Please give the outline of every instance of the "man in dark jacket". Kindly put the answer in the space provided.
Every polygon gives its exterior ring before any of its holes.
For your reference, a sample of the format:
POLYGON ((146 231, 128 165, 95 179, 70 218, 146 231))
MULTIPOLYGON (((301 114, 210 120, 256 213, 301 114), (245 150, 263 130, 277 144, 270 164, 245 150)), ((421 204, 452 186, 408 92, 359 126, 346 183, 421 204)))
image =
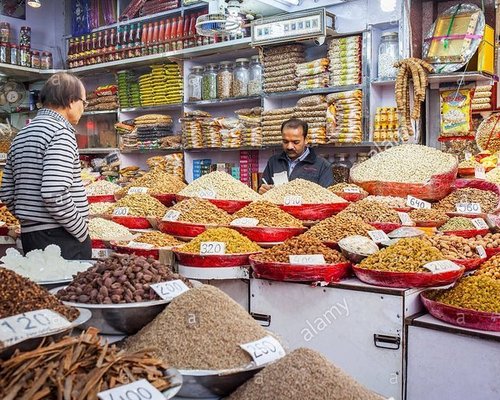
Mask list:
POLYGON ((284 122, 281 127, 283 142, 283 152, 275 155, 270 158, 264 171, 262 179, 262 184, 258 192, 263 194, 275 185, 282 184, 297 178, 301 178, 318 184, 324 187, 328 187, 333 185, 333 176, 331 164, 323 158, 316 155, 313 149, 306 146, 306 140, 308 129, 307 122, 297 119, 291 119, 284 122))

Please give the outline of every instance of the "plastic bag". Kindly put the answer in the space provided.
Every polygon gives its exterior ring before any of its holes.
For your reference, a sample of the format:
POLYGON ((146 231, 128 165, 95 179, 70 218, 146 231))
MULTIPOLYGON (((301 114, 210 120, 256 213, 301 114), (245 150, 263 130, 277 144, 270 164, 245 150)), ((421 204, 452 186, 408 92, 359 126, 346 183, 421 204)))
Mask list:
POLYGON ((468 135, 471 128, 471 89, 462 89, 460 90, 448 90, 440 92, 441 106, 441 136, 453 136, 468 135))

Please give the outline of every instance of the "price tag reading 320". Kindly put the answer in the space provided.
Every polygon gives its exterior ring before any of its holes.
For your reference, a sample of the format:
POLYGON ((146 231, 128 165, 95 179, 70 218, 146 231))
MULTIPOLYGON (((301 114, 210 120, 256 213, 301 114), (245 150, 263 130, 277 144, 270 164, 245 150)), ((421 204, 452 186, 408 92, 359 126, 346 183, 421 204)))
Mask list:
POLYGON ((71 327, 71 323, 61 315, 51 310, 46 309, 42 309, 12 316, 6 318, 0 319, 0 340, 6 347, 20 342, 28 338, 43 335, 52 332, 63 330, 71 327))
POLYGON ((263 365, 281 358, 285 356, 285 352, 283 348, 279 342, 274 338, 270 336, 267 336, 262 339, 252 342, 240 345, 241 348, 248 352, 257 366, 263 365))
POLYGON ((189 290, 189 287, 181 280, 174 280, 152 284, 150 286, 162 299, 166 300, 170 300, 189 290))
POLYGON ((149 382, 145 378, 131 383, 123 385, 98 393, 97 397, 102 400, 164 400, 165 396, 149 382))
POLYGON ((203 255, 224 255, 225 253, 226 248, 226 244, 223 242, 201 242, 200 247, 200 254, 203 255))
POLYGON ((284 205, 287 206, 298 206, 302 205, 302 197, 299 195, 286 195, 284 199, 284 205))
POLYGON ((417 209, 431 209, 431 203, 425 201, 414 197, 409 195, 407 197, 407 201, 406 203, 409 207, 417 209))
POLYGON ((458 203, 457 202, 456 207, 457 212, 461 213, 470 214, 477 214, 481 213, 481 205, 478 203, 458 203))

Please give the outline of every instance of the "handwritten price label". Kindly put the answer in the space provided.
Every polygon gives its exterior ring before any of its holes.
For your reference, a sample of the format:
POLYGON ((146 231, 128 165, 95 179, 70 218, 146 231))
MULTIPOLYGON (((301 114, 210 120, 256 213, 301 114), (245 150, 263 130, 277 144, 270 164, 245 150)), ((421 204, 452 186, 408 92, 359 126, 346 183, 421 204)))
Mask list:
POLYGON ((200 198, 211 199, 215 199, 216 197, 216 193, 214 190, 210 189, 200 189, 199 193, 198 194, 200 198))
POLYGON ((111 249, 95 248, 93 249, 92 250, 92 258, 95 259, 106 258, 112 255, 112 251, 111 249))
POLYGON ((259 224, 259 220, 257 218, 253 218, 243 217, 242 218, 238 218, 232 221, 231 221, 230 225, 235 226, 255 227, 259 224))
POLYGON ((0 245, 11 245, 16 244, 16 243, 15 239, 9 236, 0 236, 0 245))
POLYGON ((407 226, 412 226, 413 224, 413 222, 410 217, 408 213, 402 212, 398 212, 399 217, 401 221, 402 225, 407 226))
POLYGON ((435 261, 425 264, 423 267, 427 269, 433 273, 433 274, 438 273, 453 271, 460 270, 461 267, 458 265, 449 260, 438 260, 440 261, 435 261))
POLYGON ((146 187, 130 187, 127 193, 130 194, 143 194, 148 192, 148 188, 146 187))
POLYGON ((361 193, 360 188, 354 187, 345 187, 343 190, 344 193, 360 194, 361 193))
POLYGON ((489 228, 486 222, 481 218, 473 218, 475 219, 471 219, 472 224, 477 228, 475 229, 481 230, 485 229, 489 229, 489 228))
POLYGON ((241 348, 248 352, 257 366, 263 365, 268 363, 279 359, 285 356, 285 352, 283 348, 279 342, 274 338, 270 336, 266 336, 265 338, 252 342, 240 345, 241 348))
POLYGON ((381 230, 374 230, 372 231, 368 231, 368 234, 372 240, 376 243, 380 243, 385 241, 389 241, 389 238, 385 232, 381 230))
POLYGON ((456 203, 456 208, 457 212, 461 213, 470 214, 476 214, 481 213, 481 205, 478 203, 458 203, 457 205, 456 203))
POLYGON ((150 286, 162 299, 166 300, 170 300, 189 290, 189 287, 181 280, 173 280, 170 281, 152 284, 150 286))
POLYGON ((479 245, 477 247, 476 245, 476 250, 480 258, 487 258, 487 254, 483 246, 479 245))
POLYGON ((326 262, 323 255, 321 254, 313 254, 311 255, 289 255, 289 258, 290 264, 316 265, 319 265, 326 264, 326 262))
POLYGON ((425 201, 414 197, 409 195, 407 197, 407 201, 406 203, 409 207, 417 209, 430 209, 431 207, 431 203, 425 201))
POLYGON ((129 212, 129 207, 116 207, 113 213, 114 216, 127 216, 129 212))
POLYGON ((163 220, 164 221, 169 221, 174 222, 172 221, 177 221, 181 214, 181 212, 176 210, 170 210, 164 215, 163 220))
POLYGON ((480 179, 485 180, 486 178, 486 172, 484 166, 480 165, 475 167, 475 177, 476 179, 480 179))
POLYGON ((302 205, 302 197, 299 195, 286 195, 284 199, 284 205, 289 206, 298 206, 302 205))
POLYGON ((98 393, 97 397, 102 400, 164 400, 165 396, 149 382, 145 379, 142 379, 129 384, 123 385, 98 393))
POLYGON ((224 255, 226 250, 226 244, 223 242, 201 242, 200 247, 200 254, 203 255, 224 255))
POLYGON ((154 247, 153 245, 148 243, 144 243, 132 241, 131 240, 128 244, 128 247, 132 248, 148 250, 151 249, 155 248, 154 247))
POLYGON ((5 162, 7 158, 7 153, 0 153, 0 162, 5 162))
POLYGON ((53 311, 46 309, 33 311, 8 317, 0 320, 0 340, 6 347, 20 342, 31 337, 35 337, 70 328, 71 324, 68 320, 61 315, 53 311))

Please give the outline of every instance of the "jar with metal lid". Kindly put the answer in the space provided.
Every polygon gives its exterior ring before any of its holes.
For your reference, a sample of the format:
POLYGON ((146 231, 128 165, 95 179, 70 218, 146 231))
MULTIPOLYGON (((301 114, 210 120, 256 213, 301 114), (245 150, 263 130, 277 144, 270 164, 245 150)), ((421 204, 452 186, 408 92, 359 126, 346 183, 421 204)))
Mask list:
POLYGON ((4 42, 0 42, 0 63, 8 63, 7 57, 8 49, 8 44, 4 42))
POLYGON ((382 34, 381 41, 378 48, 378 79, 395 79, 397 74, 397 70, 393 64, 399 60, 398 32, 386 32, 382 34))
POLYGON ((19 59, 18 52, 18 48, 16 44, 11 44, 10 47, 10 63, 14 65, 19 65, 19 59))
POLYGON ((31 67, 31 54, 29 48, 25 46, 21 46, 19 50, 19 57, 20 65, 26 67, 31 67))
POLYGON ((204 70, 202 84, 202 100, 212 100, 217 98, 217 64, 210 63, 206 65, 204 70))
POLYGON ((233 63, 230 61, 224 61, 219 64, 219 70, 217 74, 217 98, 221 99, 228 98, 232 97, 232 84, 233 76, 232 67, 233 63))
POLYGON ((2 42, 6 43, 10 42, 10 24, 7 22, 0 22, 0 42, 2 42))
POLYGON ((31 64, 32 68, 35 68, 40 69, 41 65, 41 61, 40 56, 40 52, 35 50, 31 52, 31 64))
POLYGON ((251 57, 251 61, 249 69, 248 95, 252 96, 261 94, 262 90, 262 82, 263 72, 262 67, 259 61, 259 57, 260 56, 256 55, 251 57))
POLYGON ((202 100, 202 89, 203 71, 203 67, 199 66, 192 67, 188 76, 188 101, 198 101, 202 100))
POLYGON ((249 69, 248 67, 249 65, 249 60, 245 58, 236 59, 235 67, 233 73, 233 96, 237 97, 246 96, 248 95, 249 69))
POLYGON ((53 63, 52 56, 51 52, 43 51, 41 57, 41 69, 45 70, 52 69, 53 63))
POLYGON ((339 183, 349 182, 350 170, 352 166, 351 162, 349 160, 349 154, 345 153, 338 153, 338 159, 333 162, 332 167, 334 184, 339 183))
POLYGON ((25 26, 20 28, 19 42, 20 46, 25 46, 29 48, 30 48, 31 44, 31 29, 29 26, 25 26))

